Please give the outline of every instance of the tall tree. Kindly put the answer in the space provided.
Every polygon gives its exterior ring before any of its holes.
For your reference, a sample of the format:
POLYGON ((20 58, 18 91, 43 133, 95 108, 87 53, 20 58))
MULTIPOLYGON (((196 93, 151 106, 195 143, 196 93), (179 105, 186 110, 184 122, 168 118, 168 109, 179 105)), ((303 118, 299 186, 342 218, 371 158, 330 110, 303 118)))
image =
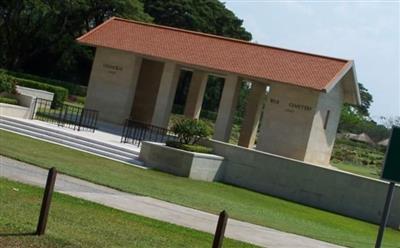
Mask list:
POLYGON ((252 36, 242 25, 243 21, 236 17, 234 13, 225 7, 225 5, 217 0, 166 0, 162 1, 156 0, 143 0, 145 12, 154 17, 154 23, 192 30, 234 38, 246 40, 251 40, 252 36))

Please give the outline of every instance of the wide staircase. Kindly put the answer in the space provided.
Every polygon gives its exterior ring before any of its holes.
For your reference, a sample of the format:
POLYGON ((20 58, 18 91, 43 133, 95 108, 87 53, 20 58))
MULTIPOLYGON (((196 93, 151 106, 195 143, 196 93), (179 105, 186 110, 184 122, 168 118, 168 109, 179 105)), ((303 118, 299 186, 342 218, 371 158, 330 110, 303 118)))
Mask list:
POLYGON ((131 165, 138 167, 143 168, 143 162, 139 160, 138 155, 139 155, 139 151, 126 146, 113 144, 96 139, 84 137, 78 132, 74 132, 66 130, 62 130, 41 125, 34 121, 9 117, 0 115, 0 129, 9 131, 49 142, 58 144, 82 151, 86 152, 131 165))

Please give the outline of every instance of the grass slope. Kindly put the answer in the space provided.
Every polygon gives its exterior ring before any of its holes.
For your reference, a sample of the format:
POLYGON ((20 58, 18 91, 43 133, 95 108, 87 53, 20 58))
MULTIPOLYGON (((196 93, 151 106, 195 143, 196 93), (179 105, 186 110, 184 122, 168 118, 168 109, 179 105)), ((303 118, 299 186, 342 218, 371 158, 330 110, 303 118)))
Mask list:
MULTIPOLYGON (((46 235, 40 237, 29 235, 36 227, 43 190, 38 188, 10 181, 0 178, 0 246, 4 248, 9 247, 142 247, 210 247, 212 242, 212 235, 147 218, 127 213, 76 198, 56 193, 54 195, 48 222, 46 235)), ((248 244, 226 239, 224 242, 227 247, 256 247, 248 244)))
POLYGON ((334 146, 331 162, 332 165, 342 170, 361 175, 374 178, 379 178, 384 156, 385 148, 379 146, 366 144, 349 140, 343 139, 337 139, 334 146))
MULTIPOLYGON (((46 168, 55 166, 60 172, 125 191, 148 196, 213 213, 217 213, 223 209, 227 210, 231 217, 249 222, 338 244, 353 247, 373 247, 378 227, 372 224, 287 201, 240 188, 220 183, 211 183, 192 180, 155 171, 138 169, 127 165, 82 152, 0 130, 0 154, 46 168)), ((400 232, 389 228, 384 237, 384 247, 400 247, 400 232)))

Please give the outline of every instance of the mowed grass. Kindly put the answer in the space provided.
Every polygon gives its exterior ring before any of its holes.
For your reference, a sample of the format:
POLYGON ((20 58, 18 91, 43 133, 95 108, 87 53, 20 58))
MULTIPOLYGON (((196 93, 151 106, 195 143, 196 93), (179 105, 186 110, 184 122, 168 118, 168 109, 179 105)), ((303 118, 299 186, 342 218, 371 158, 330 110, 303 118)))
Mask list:
MULTIPOLYGON (((60 172, 118 189, 124 191, 149 196, 182 205, 214 213, 226 209, 232 218, 245 221, 338 244, 351 247, 373 247, 378 227, 372 224, 276 198, 240 188, 220 183, 208 183, 175 176, 151 170, 144 170, 82 152, 0 130, 0 154, 43 167, 48 168, 55 166, 60 172)), ((400 247, 400 232, 389 228, 384 235, 383 247, 400 247)))
MULTIPOLYGON (((61 194, 54 194, 48 221, 46 235, 39 237, 32 235, 36 227, 43 190, 38 188, 0 178, 0 247, 77 247, 159 247, 211 247, 213 236, 208 234, 147 218, 127 213, 76 198, 61 194)), ((242 242, 224 239, 225 247, 256 247, 242 242)))
POLYGON ((341 170, 342 170, 356 174, 368 177, 379 179, 380 177, 379 172, 378 174, 378 169, 374 167, 369 167, 365 166, 355 165, 347 163, 340 163, 332 165, 334 166, 341 170))

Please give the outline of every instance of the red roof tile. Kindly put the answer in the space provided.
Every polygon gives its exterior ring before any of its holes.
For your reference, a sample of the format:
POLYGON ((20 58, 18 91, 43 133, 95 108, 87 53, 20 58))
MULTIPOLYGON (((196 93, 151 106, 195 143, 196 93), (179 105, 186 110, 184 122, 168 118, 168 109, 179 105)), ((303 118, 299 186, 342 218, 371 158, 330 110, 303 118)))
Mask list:
POLYGON ((331 81, 344 70, 351 61, 327 57, 256 44, 249 42, 168 27, 144 23, 117 18, 112 18, 76 40, 81 43, 93 46, 99 46, 128 51, 144 55, 167 59, 191 65, 199 66, 221 71, 231 72, 242 75, 281 82, 303 87, 319 90, 325 90, 331 81))

